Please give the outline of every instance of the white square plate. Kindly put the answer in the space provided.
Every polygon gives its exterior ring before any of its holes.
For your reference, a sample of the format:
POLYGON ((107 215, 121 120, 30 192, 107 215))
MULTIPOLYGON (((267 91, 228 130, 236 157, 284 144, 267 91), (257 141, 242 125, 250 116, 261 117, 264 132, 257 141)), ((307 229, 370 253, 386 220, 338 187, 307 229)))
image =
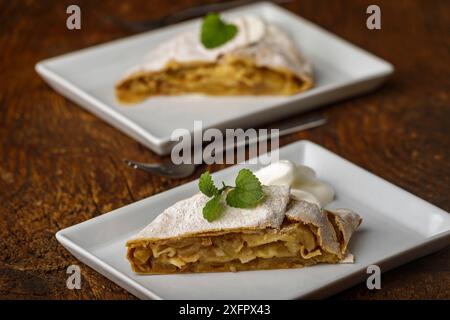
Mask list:
MULTIPOLYGON (((321 179, 330 183, 336 190, 336 199, 330 204, 330 208, 345 207, 353 209, 363 217, 363 223, 350 241, 350 251, 356 256, 356 262, 352 264, 319 265, 298 269, 254 271, 231 273, 218 273, 167 275, 137 275, 132 272, 126 257, 125 241, 148 224, 167 207, 198 192, 197 180, 60 231, 56 235, 58 241, 80 260, 140 298, 175 299, 270 299, 323 298, 362 281, 367 277, 366 270, 369 265, 376 264, 384 271, 413 259, 450 245, 450 215, 442 210, 339 157, 327 150, 308 141, 300 141, 281 148, 279 157, 312 167, 321 179)), ((237 165, 213 174, 215 180, 230 183, 243 165, 237 165)), ((257 168, 248 165, 252 170, 257 168)))
POLYGON ((114 94, 114 84, 130 67, 141 62, 144 56, 156 45, 185 29, 198 27, 200 20, 193 20, 86 49, 40 62, 36 66, 36 70, 54 89, 159 154, 168 154, 173 146, 170 136, 175 128, 184 128, 193 131, 193 120, 202 120, 204 129, 211 127, 222 129, 242 127, 246 128, 269 122, 328 103, 368 91, 376 87, 393 72, 393 67, 388 63, 307 21, 279 7, 269 3, 259 3, 227 11, 228 15, 255 14, 280 26, 289 33, 297 45, 314 64, 316 81, 315 87, 309 91, 288 97, 208 97, 199 95, 151 98, 140 104, 132 106, 122 106, 117 103, 114 94))

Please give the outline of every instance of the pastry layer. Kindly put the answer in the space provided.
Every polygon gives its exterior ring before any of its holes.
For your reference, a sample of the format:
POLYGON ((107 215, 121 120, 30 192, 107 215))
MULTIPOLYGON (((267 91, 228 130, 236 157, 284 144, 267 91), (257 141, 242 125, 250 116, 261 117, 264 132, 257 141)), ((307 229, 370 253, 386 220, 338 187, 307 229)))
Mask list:
POLYGON ((147 274, 161 274, 187 272, 220 272, 265 269, 295 268, 318 263, 335 263, 341 260, 338 256, 321 248, 318 240, 317 227, 286 219, 280 229, 268 228, 260 230, 243 230, 238 232, 210 234, 167 239, 158 241, 144 240, 135 240, 127 242, 128 250, 127 256, 135 272, 147 274))
POLYGON ((312 82, 305 81, 288 70, 270 68, 265 66, 257 66, 252 61, 235 57, 229 55, 221 58, 216 62, 177 63, 176 61, 170 61, 162 71, 150 72, 136 72, 121 82, 116 87, 116 96, 123 103, 134 103, 139 102, 151 96, 197 93, 220 96, 245 95, 291 95, 308 89, 312 86, 312 82))

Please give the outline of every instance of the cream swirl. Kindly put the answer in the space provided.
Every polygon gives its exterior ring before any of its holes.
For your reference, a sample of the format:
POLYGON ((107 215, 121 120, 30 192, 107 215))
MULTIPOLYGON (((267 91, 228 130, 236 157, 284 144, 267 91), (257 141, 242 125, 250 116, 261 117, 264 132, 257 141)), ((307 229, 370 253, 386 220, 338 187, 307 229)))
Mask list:
POLYGON ((293 162, 286 160, 281 160, 271 164, 255 172, 255 174, 264 185, 289 185, 291 188, 291 195, 298 200, 304 200, 316 204, 320 207, 323 207, 330 203, 334 198, 335 193, 333 188, 328 184, 318 179, 313 169, 306 166, 294 164, 293 162))

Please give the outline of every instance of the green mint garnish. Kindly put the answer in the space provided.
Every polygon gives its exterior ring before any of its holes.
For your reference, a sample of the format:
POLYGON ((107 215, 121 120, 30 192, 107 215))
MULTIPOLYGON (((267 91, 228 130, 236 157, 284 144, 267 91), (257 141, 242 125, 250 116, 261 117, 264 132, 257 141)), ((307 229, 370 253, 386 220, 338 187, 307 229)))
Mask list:
POLYGON ((258 203, 263 197, 262 185, 258 179, 250 170, 246 169, 242 169, 239 173, 235 181, 236 187, 227 194, 226 201, 229 206, 239 208, 250 208, 255 207, 258 203))
POLYGON ((234 38, 238 31, 237 25, 232 24, 228 24, 223 21, 217 13, 210 13, 205 16, 201 28, 201 41, 204 46, 209 49, 215 48, 220 46, 234 38))
POLYGON ((219 189, 215 186, 210 173, 207 171, 200 176, 199 183, 199 188, 202 193, 211 198, 205 205, 203 209, 203 215, 205 219, 211 222, 219 218, 224 208, 224 204, 222 203, 223 195, 223 191, 228 189, 229 191, 226 195, 226 205, 237 208, 250 208, 254 207, 262 200, 264 196, 261 183, 255 175, 248 169, 241 169, 238 174, 235 181, 236 186, 234 187, 228 186, 222 182, 223 187, 219 189))
POLYGON ((216 195, 207 202, 204 207, 202 211, 203 213, 203 217, 209 222, 211 222, 219 218, 224 208, 224 207, 221 202, 221 195, 219 194, 217 195, 216 195))
POLYGON ((207 171, 200 176, 199 183, 199 190, 204 194, 209 197, 211 197, 219 194, 219 190, 215 186, 211 176, 209 172, 207 171))

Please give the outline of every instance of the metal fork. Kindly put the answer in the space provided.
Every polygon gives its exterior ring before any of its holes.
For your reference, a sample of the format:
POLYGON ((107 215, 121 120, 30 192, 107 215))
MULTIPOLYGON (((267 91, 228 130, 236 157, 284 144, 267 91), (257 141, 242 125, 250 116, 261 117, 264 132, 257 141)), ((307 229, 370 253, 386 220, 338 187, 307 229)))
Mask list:
MULTIPOLYGON (((161 176, 172 178, 184 178, 192 175, 200 164, 190 163, 192 164, 175 164, 169 161, 162 163, 143 163, 125 159, 124 161, 128 166, 161 176)), ((315 115, 307 118, 298 119, 294 119, 286 121, 276 128, 280 129, 278 136, 283 136, 292 133, 317 127, 325 124, 327 120, 324 116, 319 116, 315 115)), ((250 145, 270 138, 270 136, 266 136, 262 137, 258 137, 252 141, 243 141, 243 145, 250 145)), ((226 145, 222 152, 223 153, 232 148, 239 147, 241 146, 237 144, 226 145)))

